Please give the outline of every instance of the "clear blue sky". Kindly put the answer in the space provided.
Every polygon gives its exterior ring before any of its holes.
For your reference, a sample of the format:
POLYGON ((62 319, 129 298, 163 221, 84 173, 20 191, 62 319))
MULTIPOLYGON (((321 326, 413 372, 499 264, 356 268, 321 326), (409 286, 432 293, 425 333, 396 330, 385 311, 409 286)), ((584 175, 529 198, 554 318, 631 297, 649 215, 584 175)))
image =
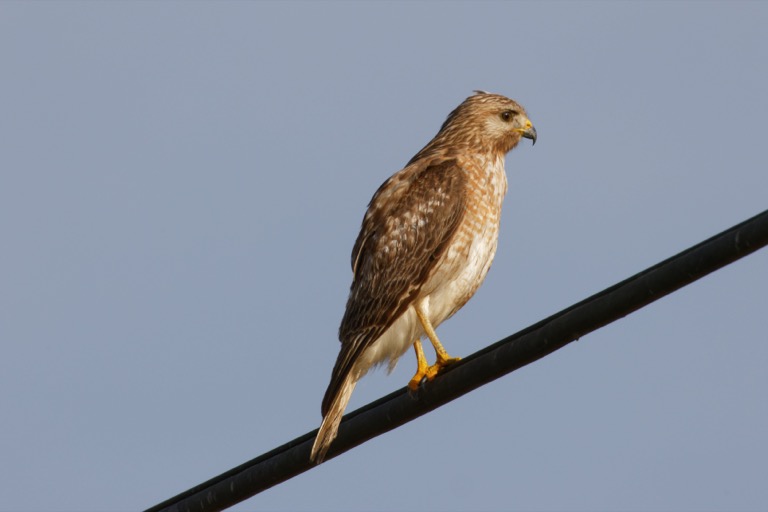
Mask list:
MULTIPOLYGON (((498 253, 486 283, 464 310, 437 330, 452 355, 467 355, 765 209, 768 205, 768 31, 768 2, 476 2, 358 3, 260 2, 4 2, 0 3, 0 344, 0 509, 12 511, 114 511, 146 508, 319 426, 320 401, 339 347, 336 336, 351 278, 349 255, 368 201, 378 185, 430 140, 450 110, 477 88, 509 95, 525 106, 540 135, 537 145, 523 144, 506 158, 509 182, 498 253)), ((768 251, 762 251, 451 404, 239 505, 233 510, 435 510, 618 511, 763 510, 768 502, 768 251)), ((390 377, 378 371, 359 383, 350 410, 405 385, 416 365, 408 353, 390 377)))

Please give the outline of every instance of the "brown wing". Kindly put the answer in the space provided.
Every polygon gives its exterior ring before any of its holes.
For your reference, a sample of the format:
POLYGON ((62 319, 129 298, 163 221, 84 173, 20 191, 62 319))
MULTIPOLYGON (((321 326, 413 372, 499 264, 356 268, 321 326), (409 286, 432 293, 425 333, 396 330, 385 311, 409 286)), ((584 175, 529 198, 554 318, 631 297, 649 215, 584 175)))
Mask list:
POLYGON ((352 262, 354 277, 345 313, 338 332, 342 345, 322 406, 324 417, 338 389, 361 353, 381 336, 413 302, 455 233, 465 212, 465 175, 455 160, 446 160, 428 165, 413 164, 385 182, 373 197, 352 254, 352 262))

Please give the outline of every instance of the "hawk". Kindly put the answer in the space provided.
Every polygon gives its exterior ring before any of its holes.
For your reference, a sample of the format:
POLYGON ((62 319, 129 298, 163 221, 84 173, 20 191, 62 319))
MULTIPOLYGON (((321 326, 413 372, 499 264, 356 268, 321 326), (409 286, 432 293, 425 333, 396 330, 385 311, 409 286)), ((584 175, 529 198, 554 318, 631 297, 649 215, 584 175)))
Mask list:
POLYGON ((371 199, 352 253, 353 282, 339 332, 341 347, 321 408, 323 420, 311 451, 311 460, 321 463, 337 433, 341 419, 357 381, 373 367, 388 361, 390 372, 399 358, 413 345, 418 370, 407 386, 415 391, 425 378, 430 381, 445 367, 459 360, 448 355, 435 333, 435 328, 455 313, 471 298, 483 281, 496 252, 502 202, 508 186, 504 166, 505 156, 524 137, 536 141, 536 131, 523 108, 516 102, 501 95, 477 91, 451 112, 435 137, 401 169, 382 184, 371 199), (421 340, 424 335, 429 339, 436 353, 436 364, 427 365, 421 340))

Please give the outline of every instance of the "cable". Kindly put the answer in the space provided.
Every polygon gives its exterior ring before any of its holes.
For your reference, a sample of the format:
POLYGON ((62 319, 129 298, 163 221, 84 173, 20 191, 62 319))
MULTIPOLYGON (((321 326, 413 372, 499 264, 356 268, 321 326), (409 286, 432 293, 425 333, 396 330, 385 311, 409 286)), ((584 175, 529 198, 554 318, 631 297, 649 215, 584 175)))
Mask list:
MULTIPOLYGON (((768 241, 768 210, 747 220, 576 304, 469 356, 448 368, 433 381, 424 385, 414 394, 403 388, 346 415, 340 426, 339 434, 325 458, 330 459, 372 438, 398 427, 483 385, 547 355, 573 341, 607 324, 619 319, 672 292, 767 245, 768 241)), ((224 509, 312 468, 309 458, 310 449, 317 429, 150 508, 146 512, 169 511, 211 512, 224 509)))

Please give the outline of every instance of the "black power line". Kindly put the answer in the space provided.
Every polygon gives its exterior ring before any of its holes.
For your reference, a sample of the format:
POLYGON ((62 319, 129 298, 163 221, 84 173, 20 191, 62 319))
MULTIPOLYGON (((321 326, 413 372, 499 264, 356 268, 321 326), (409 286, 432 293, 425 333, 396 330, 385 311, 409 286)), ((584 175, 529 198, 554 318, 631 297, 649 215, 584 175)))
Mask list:
MULTIPOLYGON (((739 224, 523 330, 469 356, 447 369, 436 379, 413 393, 404 388, 346 415, 340 427, 338 437, 332 445, 325 460, 332 458, 370 439, 395 428, 453 400, 489 382, 543 357, 588 333, 625 316, 678 289, 763 247, 768 244, 768 209, 758 215, 739 224)), ((150 508, 146 511, 185 511, 206 512, 222 510, 312 468, 309 456, 315 430, 150 508)))

